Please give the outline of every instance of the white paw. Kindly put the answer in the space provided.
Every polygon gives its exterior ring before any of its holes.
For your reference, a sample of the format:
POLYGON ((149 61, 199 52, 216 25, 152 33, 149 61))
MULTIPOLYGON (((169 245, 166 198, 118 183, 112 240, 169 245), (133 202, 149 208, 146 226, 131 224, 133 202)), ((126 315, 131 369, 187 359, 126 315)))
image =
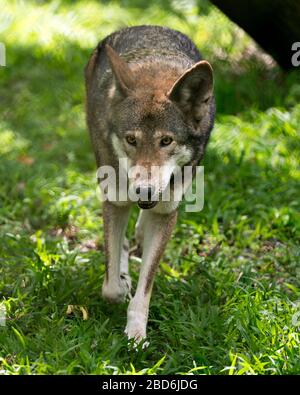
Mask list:
POLYGON ((108 282, 104 281, 102 288, 102 297, 110 303, 121 303, 125 302, 127 296, 131 299, 131 293, 130 295, 131 287, 131 279, 129 275, 124 273, 123 272, 120 276, 119 283, 117 284, 111 284, 108 282))
MULTIPOLYGON (((125 333, 127 334, 129 340, 133 339, 134 341, 134 347, 136 348, 139 343, 146 339, 146 333, 147 319, 143 314, 132 312, 128 312, 128 318, 127 325, 125 329, 125 333)), ((146 348, 149 344, 148 342, 144 342, 142 348, 146 348)))

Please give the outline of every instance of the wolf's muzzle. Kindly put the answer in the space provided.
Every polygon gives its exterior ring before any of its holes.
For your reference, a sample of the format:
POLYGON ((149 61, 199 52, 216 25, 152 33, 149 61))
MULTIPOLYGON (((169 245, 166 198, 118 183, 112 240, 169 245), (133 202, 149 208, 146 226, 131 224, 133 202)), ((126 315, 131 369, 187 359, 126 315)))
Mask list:
POLYGON ((154 194, 155 191, 153 186, 147 185, 149 186, 139 186, 136 188, 136 192, 140 197, 139 201, 138 199, 138 204, 140 208, 145 209, 150 209, 154 207, 157 203, 157 201, 153 200, 152 201, 154 194))
POLYGON ((143 200, 147 201, 151 200, 152 197, 154 193, 154 188, 151 186, 137 186, 136 189, 136 194, 140 195, 141 197, 140 201, 141 200, 143 200))
POLYGON ((139 200, 138 202, 138 206, 142 209, 150 209, 156 206, 158 202, 159 201, 145 201, 139 200))

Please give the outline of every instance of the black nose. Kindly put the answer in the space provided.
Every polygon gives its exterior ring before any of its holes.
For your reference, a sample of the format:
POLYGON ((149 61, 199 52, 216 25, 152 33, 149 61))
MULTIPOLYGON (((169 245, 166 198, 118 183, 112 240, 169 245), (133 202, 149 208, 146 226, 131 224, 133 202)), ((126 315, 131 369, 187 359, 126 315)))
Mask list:
POLYGON ((136 194, 139 195, 141 201, 151 201, 151 198, 154 194, 154 187, 152 186, 138 186, 136 189, 136 194))

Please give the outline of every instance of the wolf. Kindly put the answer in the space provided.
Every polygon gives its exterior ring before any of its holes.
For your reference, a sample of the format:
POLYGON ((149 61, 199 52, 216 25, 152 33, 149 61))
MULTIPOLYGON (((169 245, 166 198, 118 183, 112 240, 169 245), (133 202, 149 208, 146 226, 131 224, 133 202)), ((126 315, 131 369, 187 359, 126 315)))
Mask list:
POLYGON ((215 109, 215 102, 213 90, 213 71, 211 65, 202 58, 194 43, 185 34, 163 26, 144 25, 125 28, 111 34, 101 41, 92 54, 85 68, 86 102, 87 123, 97 166, 110 166, 119 174, 122 170, 121 159, 126 159, 133 170, 128 178, 128 188, 134 191, 139 198, 135 201, 129 198, 124 200, 105 199, 102 208, 105 242, 106 268, 102 291, 102 297, 111 303, 124 302, 129 296, 125 334, 137 344, 145 339, 150 300, 155 274, 167 243, 176 223, 179 200, 174 199, 174 192, 168 202, 160 199, 162 192, 168 187, 174 188, 174 170, 190 165, 194 169, 202 159, 214 123, 215 109), (128 242, 125 236, 131 206, 138 204, 140 211, 135 230, 135 239, 142 251, 142 261, 138 283, 134 297, 131 297, 131 281, 128 268, 128 242))

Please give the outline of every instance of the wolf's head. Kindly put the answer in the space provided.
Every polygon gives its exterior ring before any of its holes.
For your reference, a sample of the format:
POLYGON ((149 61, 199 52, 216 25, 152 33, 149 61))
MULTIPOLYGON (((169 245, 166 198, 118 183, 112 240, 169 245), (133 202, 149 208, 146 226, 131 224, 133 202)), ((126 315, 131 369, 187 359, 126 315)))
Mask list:
POLYGON ((107 44, 106 52, 114 77, 114 83, 108 92, 112 103, 109 122, 113 148, 118 158, 127 158, 131 168, 130 175, 130 186, 140 197, 139 204, 141 208, 153 208, 160 195, 168 185, 176 168, 191 164, 195 164, 202 158, 209 135, 213 125, 214 109, 213 86, 213 73, 210 64, 205 61, 200 61, 187 70, 183 70, 175 64, 171 67, 166 63, 128 64, 107 44))

